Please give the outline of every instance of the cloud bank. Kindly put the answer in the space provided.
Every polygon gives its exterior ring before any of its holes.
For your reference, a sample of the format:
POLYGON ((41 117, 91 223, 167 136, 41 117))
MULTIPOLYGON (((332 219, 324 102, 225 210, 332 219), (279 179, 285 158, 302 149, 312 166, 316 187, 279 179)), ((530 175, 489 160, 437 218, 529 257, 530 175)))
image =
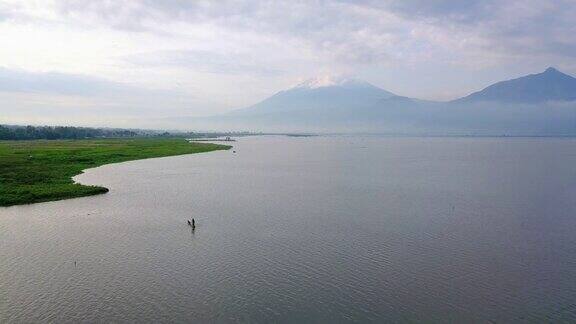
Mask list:
POLYGON ((10 105, 3 104, 0 110, 0 123, 27 116, 21 112, 41 98, 59 98, 45 114, 39 105, 30 118, 76 122, 68 118, 69 108, 58 110, 59 104, 68 107, 80 101, 102 106, 100 115, 111 115, 107 123, 115 122, 119 115, 136 121, 140 116, 209 115, 250 105, 275 92, 307 78, 327 74, 343 74, 354 75, 398 94, 426 99, 452 99, 480 89, 493 82, 542 70, 551 64, 571 74, 576 74, 576 2, 569 0, 538 1, 534 0, 412 0, 234 1, 137 0, 121 1, 99 0, 64 0, 24 1, 6 0, 0 4, 0 97, 11 97, 10 105))

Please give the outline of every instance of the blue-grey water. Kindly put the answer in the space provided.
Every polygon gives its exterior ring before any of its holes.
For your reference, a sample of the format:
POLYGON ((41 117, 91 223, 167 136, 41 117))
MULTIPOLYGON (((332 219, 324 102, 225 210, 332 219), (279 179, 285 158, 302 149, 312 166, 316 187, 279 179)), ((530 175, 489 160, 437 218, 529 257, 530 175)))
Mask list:
POLYGON ((130 162, 95 168, 76 178, 83 183, 100 184, 112 189, 107 195, 0 209, 0 322, 248 322, 252 323, 423 322, 485 323, 576 322, 576 140, 544 138, 505 138, 253 137, 240 139, 233 150, 130 162), (198 225, 193 233, 185 222, 194 217, 198 225))

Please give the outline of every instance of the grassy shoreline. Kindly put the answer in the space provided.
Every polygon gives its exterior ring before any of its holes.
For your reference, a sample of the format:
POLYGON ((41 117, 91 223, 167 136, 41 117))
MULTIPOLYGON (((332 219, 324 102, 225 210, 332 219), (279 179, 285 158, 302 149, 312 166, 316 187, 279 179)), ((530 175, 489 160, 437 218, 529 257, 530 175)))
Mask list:
POLYGON ((190 143, 184 139, 164 138, 133 138, 129 139, 68 140, 0 141, 0 206, 8 206, 66 199, 100 194, 108 192, 107 188, 96 186, 88 186, 72 182, 72 177, 81 173, 86 169, 108 164, 141 159, 189 154, 229 149, 230 146, 207 143, 190 143))

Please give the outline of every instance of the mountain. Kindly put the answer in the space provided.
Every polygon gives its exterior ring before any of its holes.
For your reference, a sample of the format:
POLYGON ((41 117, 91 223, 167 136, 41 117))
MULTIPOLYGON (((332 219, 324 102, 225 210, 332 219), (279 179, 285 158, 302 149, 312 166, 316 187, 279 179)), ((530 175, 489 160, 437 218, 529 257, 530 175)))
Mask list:
POLYGON ((511 80, 499 82, 463 98, 453 101, 458 103, 489 102, 512 103, 532 104, 556 101, 560 102, 565 101, 572 101, 576 100, 576 78, 563 73, 552 67, 541 73, 530 75, 511 80))
POLYGON ((310 80, 276 94, 252 106, 223 115, 200 118, 174 118, 175 123, 184 124, 189 128, 219 130, 248 130, 270 132, 363 132, 397 134, 478 135, 524 135, 537 136, 576 135, 576 79, 551 68, 544 72, 498 83, 462 99, 449 102, 434 102, 399 96, 360 80, 337 78, 319 78, 310 80))
POLYGON ((240 116, 279 113, 302 111, 324 111, 348 109, 352 111, 358 108, 372 106, 380 100, 395 97, 393 93, 387 91, 361 80, 342 78, 324 77, 309 80, 287 90, 281 91, 266 99, 252 106, 232 112, 231 115, 240 116))

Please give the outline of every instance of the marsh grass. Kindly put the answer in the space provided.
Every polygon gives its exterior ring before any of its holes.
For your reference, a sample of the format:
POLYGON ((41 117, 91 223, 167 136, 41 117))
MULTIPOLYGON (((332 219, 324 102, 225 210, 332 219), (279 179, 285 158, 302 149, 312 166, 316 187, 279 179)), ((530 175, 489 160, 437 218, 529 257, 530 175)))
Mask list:
POLYGON ((206 152, 231 148, 229 146, 206 143, 190 143, 184 139, 158 138, 133 138, 129 139, 70 140, 0 141, 0 206, 7 206, 65 199, 93 195, 108 192, 107 188, 96 186, 89 186, 73 183, 72 177, 81 173, 85 169, 107 164, 140 159, 206 152))

